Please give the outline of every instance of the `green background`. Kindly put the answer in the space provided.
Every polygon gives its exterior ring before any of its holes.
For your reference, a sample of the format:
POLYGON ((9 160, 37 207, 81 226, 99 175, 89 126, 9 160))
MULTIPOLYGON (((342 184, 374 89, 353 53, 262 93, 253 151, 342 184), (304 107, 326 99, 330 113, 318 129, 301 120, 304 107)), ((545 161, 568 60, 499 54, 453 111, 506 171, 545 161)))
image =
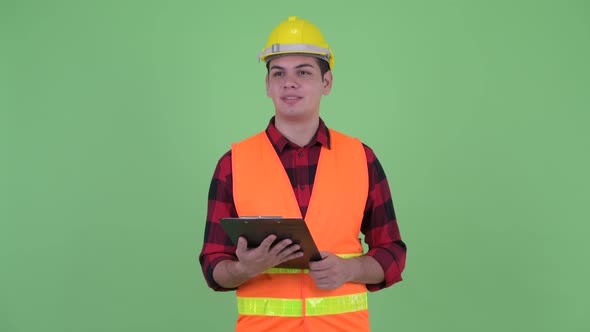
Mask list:
POLYGON ((206 1, 0 1, 0 331, 231 331, 237 314, 233 293, 214 293, 206 287, 197 259, 202 243, 209 182, 218 158, 235 142, 264 129, 274 109, 264 90, 265 67, 255 59, 272 28, 290 15, 298 15, 318 25, 336 54, 334 90, 322 103, 322 115, 329 126, 359 138, 375 150, 388 175, 402 235, 409 248, 404 281, 378 293, 369 294, 373 331, 589 331, 590 325, 588 226, 590 125, 590 1, 363 1, 353 4, 319 1, 250 2, 206 1))

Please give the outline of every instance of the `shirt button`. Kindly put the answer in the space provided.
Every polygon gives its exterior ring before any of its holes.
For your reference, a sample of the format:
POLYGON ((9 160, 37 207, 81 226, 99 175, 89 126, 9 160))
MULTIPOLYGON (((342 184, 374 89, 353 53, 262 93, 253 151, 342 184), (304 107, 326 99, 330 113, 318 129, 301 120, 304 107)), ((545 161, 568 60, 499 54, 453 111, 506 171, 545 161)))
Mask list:
POLYGON ((304 154, 303 151, 299 151, 298 154, 299 157, 303 157, 304 154))
POLYGON ((305 188, 305 186, 304 185, 300 185, 300 190, 304 190, 305 188))

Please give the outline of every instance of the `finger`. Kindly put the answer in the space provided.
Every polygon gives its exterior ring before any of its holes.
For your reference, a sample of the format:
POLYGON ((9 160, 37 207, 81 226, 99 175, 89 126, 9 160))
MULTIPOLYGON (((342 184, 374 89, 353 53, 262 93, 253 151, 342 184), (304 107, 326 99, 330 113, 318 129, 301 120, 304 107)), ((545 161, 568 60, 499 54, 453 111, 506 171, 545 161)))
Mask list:
POLYGON ((282 257, 289 255, 298 251, 301 251, 301 249, 300 245, 296 244, 291 244, 287 246, 278 253, 277 252, 277 256, 282 257))
POLYGON ((276 239, 276 235, 272 234, 268 236, 261 242, 261 243, 258 248, 263 250, 268 251, 272 244, 276 239))
POLYGON ((333 275, 329 275, 324 277, 318 278, 317 277, 313 278, 314 282, 318 288, 325 289, 335 289, 339 287, 344 283, 337 278, 336 279, 333 275))
POLYGON ((324 260, 314 262, 310 262, 310 270, 318 271, 325 270, 326 270, 332 267, 333 263, 330 259, 322 259, 324 260))
POLYGON ((327 269, 331 267, 333 264, 333 257, 337 257, 335 255, 329 252, 323 251, 321 251, 320 254, 322 258, 321 260, 313 262, 310 262, 310 269, 321 270, 327 269))
POLYGON ((303 256, 303 252, 299 251, 295 252, 294 252, 282 258, 281 257, 280 263, 285 262, 293 259, 298 258, 303 256))
POLYGON ((333 289, 337 287, 335 282, 331 279, 327 277, 323 278, 313 278, 315 284, 318 288, 323 289, 333 289))
POLYGON ((329 277, 330 276, 330 272, 326 270, 318 271, 311 271, 311 269, 309 273, 312 278, 317 281, 321 281, 321 280, 329 277))
POLYGON ((278 255, 292 243, 292 240, 288 239, 286 239, 277 243, 271 247, 270 253, 274 255, 278 255))
POLYGON ((338 288, 339 286, 335 284, 331 283, 323 283, 317 284, 316 282, 316 286, 321 289, 328 290, 332 290, 338 288))
POLYGON ((284 249, 281 253, 281 254, 286 255, 290 255, 295 253, 299 253, 302 255, 303 255, 303 251, 300 245, 296 244, 293 244, 284 249))

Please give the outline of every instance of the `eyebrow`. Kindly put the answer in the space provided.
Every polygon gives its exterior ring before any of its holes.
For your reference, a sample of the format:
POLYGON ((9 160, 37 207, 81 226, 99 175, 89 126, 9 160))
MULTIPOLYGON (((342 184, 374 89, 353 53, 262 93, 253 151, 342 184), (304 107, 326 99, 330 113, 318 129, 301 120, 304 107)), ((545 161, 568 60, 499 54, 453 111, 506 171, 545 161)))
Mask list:
MULTIPOLYGON (((305 64, 300 64, 296 66, 295 65, 295 69, 301 69, 299 68, 309 67, 314 68, 314 66, 313 65, 304 63, 305 64)), ((281 66, 276 65, 272 65, 274 66, 271 66, 270 70, 276 69, 279 70, 285 70, 285 68, 281 66)))

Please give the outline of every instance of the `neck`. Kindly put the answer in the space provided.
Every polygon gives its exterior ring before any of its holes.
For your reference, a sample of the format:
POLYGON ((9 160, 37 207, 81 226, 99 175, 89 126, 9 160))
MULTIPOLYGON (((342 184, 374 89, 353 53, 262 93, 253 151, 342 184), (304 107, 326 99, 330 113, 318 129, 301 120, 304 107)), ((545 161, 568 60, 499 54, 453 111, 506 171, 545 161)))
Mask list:
POLYGON ((301 147, 306 146, 312 139, 317 131, 319 124, 319 117, 315 117, 307 120, 287 119, 275 116, 275 126, 280 133, 291 142, 301 147))

